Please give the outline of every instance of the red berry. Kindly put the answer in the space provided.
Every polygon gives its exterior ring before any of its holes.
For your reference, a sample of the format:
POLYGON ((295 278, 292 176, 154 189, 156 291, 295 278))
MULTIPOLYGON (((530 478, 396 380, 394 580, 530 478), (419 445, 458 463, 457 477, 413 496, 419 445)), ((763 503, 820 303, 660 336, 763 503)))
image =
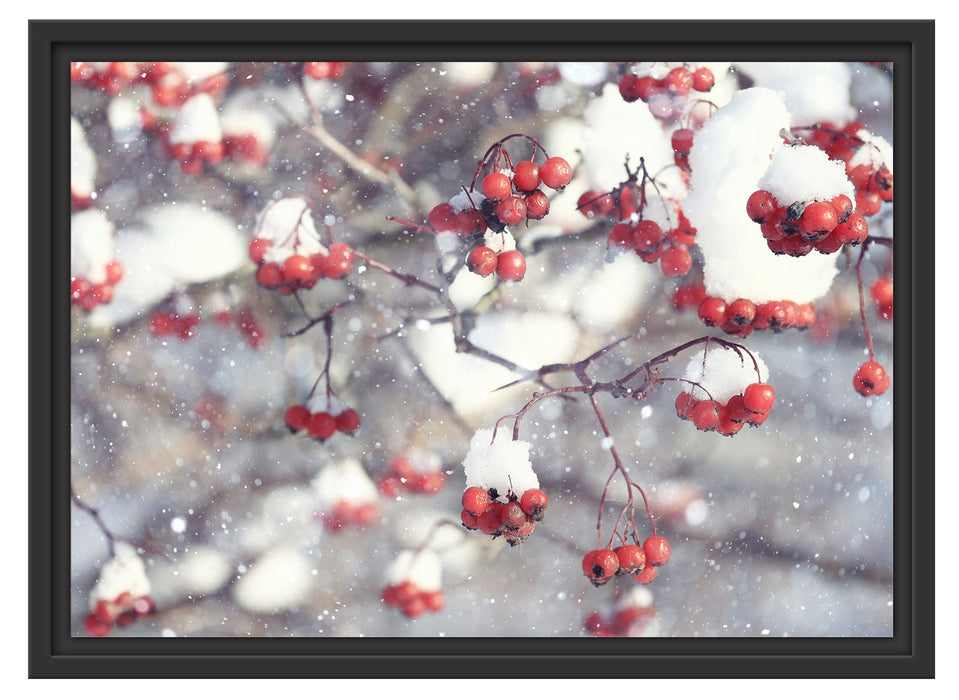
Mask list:
POLYGON ((517 501, 511 501, 503 506, 501 520, 504 528, 511 530, 516 530, 526 523, 527 519, 527 515, 517 501))
POLYGON ((486 231, 486 222, 476 209, 465 209, 456 215, 455 229, 460 236, 464 238, 469 238, 479 235, 486 231))
POLYGON ((692 413, 698 401, 692 397, 690 393, 683 391, 678 396, 675 403, 676 412, 678 417, 682 419, 691 419, 692 413))
POLYGON ((831 203, 835 208, 837 212, 837 224, 845 222, 853 211, 853 204, 847 195, 838 195, 831 200, 831 203))
POLYGON ((877 312, 882 318, 889 320, 893 318, 893 280, 889 277, 880 277, 875 281, 871 287, 870 292, 876 306, 877 312))
POLYGON ((719 412, 720 408, 717 402, 710 400, 705 400, 697 403, 691 414, 691 418, 697 429, 707 431, 714 430, 719 422, 719 412))
POLYGON ((445 484, 445 475, 441 472, 429 472, 427 473, 420 473, 413 476, 409 483, 410 489, 416 492, 430 494, 440 492, 445 484))
POLYGON ((745 406, 743 396, 738 394, 733 396, 727 401, 726 408, 726 415, 729 420, 738 423, 742 423, 756 415, 750 411, 745 406))
POLYGON ((865 241, 868 236, 868 223, 861 212, 855 211, 841 224, 837 225, 833 232, 836 240, 844 244, 857 245, 865 241))
POLYGON ((643 545, 643 549, 646 556, 647 564, 658 567, 667 563, 671 555, 671 548, 666 538, 659 535, 655 535, 646 539, 643 545))
POLYGON ((258 269, 255 276, 258 284, 266 288, 274 289, 280 286, 283 282, 283 270, 277 263, 272 262, 262 264, 258 269))
POLYGON ((508 281, 517 281, 522 280, 525 275, 527 266, 525 258, 522 253, 517 250, 511 250, 500 253, 497 260, 496 269, 496 274, 501 280, 508 281))
POLYGON ((465 509, 463 509, 461 513, 461 519, 463 526, 470 530, 475 530, 479 529, 477 517, 465 509))
POLYGON ((597 216, 604 216, 610 213, 613 209, 615 205, 613 199, 608 193, 604 193, 592 191, 587 191, 578 198, 577 205, 577 209, 583 213, 587 218, 593 218, 597 216))
POLYGON ((482 515, 486 510, 490 504, 490 497, 488 492, 480 487, 474 486, 470 486, 464 492, 462 498, 462 505, 464 510, 475 517, 482 515))
POLYGON ((331 279, 338 279, 348 274, 353 268, 355 256, 353 249, 344 243, 340 242, 335 242, 330 245, 328 254, 324 263, 324 272, 325 276, 331 279))
POLYGON ((838 224, 838 212, 831 202, 817 201, 811 203, 805 207, 800 222, 801 233, 809 240, 818 240, 829 234, 838 224))
POLYGON ((497 202, 509 197, 512 193, 512 185, 509 178, 505 173, 499 172, 495 172, 487 175, 484 179, 482 185, 483 196, 492 201, 497 202))
POLYGON ((300 283, 309 279, 313 272, 312 264, 309 258, 305 256, 297 254, 293 254, 286 259, 283 266, 283 271, 284 281, 291 283, 300 283))
POLYGON ((755 318, 756 314, 756 306, 750 300, 744 299, 736 299, 728 305, 724 318, 725 322, 740 327, 749 326, 755 318))
POLYGON ((448 203, 440 203, 431 210, 428 216, 428 220, 431 227, 436 233, 452 231, 456 229, 457 215, 452 206, 448 203))
POLYGON ((636 90, 640 100, 647 102, 649 98, 665 89, 664 83, 653 78, 647 75, 638 79, 636 86, 636 90))
POLYGON ((879 395, 885 393, 890 387, 891 383, 888 374, 880 363, 871 360, 866 362, 859 368, 854 376, 853 383, 857 392, 864 396, 879 395))
POLYGON ((545 493, 539 489, 528 489, 520 498, 520 505, 524 512, 528 514, 533 520, 538 521, 542 520, 544 512, 548 503, 548 499, 545 493))
POLYGON ((662 242, 664 235, 661 226, 652 220, 643 220, 638 222, 632 230, 632 245, 637 252, 643 253, 647 253, 658 247, 662 242))
POLYGON ((502 530, 502 518, 503 504, 496 501, 492 501, 489 506, 477 519, 478 529, 485 534, 495 536, 501 534, 502 530))
POLYGON ((443 608, 445 604, 445 598, 442 591, 428 591, 422 593, 421 599, 426 609, 432 612, 436 612, 443 608))
POLYGON ((160 337, 169 335, 173 333, 175 326, 175 321, 173 317, 170 313, 162 311, 158 311, 151 317, 150 324, 151 331, 155 336, 160 337))
POLYGON ((614 549, 618 560, 619 566, 618 574, 636 575, 642 571, 646 564, 646 556, 643 548, 634 544, 627 544, 614 549))
POLYGON ((626 73, 619 78, 618 85, 620 94, 626 102, 634 102, 641 99, 639 85, 640 77, 633 73, 626 73))
POLYGON ((566 160, 561 157, 555 156, 546 160, 540 168, 540 176, 544 185, 555 190, 561 190, 569 184, 572 178, 572 168, 566 160))
POLYGON ((311 415, 307 424, 307 429, 310 436, 317 440, 324 441, 332 437, 336 430, 336 422, 333 416, 327 412, 321 412, 311 415))
POLYGON ((647 564, 644 568, 643 571, 638 574, 633 576, 634 580, 642 584, 647 584, 653 581, 656 577, 659 569, 655 566, 651 565, 647 562, 647 564))
POLYGON ((633 247, 633 227, 626 223, 618 223, 612 227, 607 237, 607 249, 619 247, 622 248, 629 248, 633 247))
POLYGON ((778 204, 775 198, 770 192, 763 190, 757 190, 747 199, 746 210, 747 214, 751 220, 757 223, 764 223, 771 222, 775 214, 778 210, 778 204))
POLYGON ((775 390, 771 385, 757 382, 747 386, 743 394, 743 403, 746 409, 754 413, 767 414, 771 409, 775 402, 775 390))
POLYGON ((132 609, 133 613, 140 617, 142 617, 151 614, 155 611, 156 607, 153 599, 148 596, 141 596, 132 602, 132 609))
POLYGON ((484 245, 481 245, 474 248, 467 257, 466 264, 468 269, 472 272, 483 277, 489 276, 497 269, 498 255, 492 249, 484 245))
POLYGON ((617 555, 612 550, 606 549, 594 550, 586 554, 582 562, 582 569, 589 580, 596 586, 602 585, 606 583, 617 573, 619 566, 619 561, 617 555))
POLYGON ((687 95, 693 86, 693 73, 686 68, 682 67, 678 67, 671 70, 667 75, 665 79, 665 84, 667 89, 674 94, 679 95, 687 95))
POLYGON ((103 621, 92 613, 84 618, 84 625, 85 629, 90 636, 101 637, 108 635, 112 628, 111 624, 103 621))
POLYGON ((361 422, 358 412, 354 409, 348 408, 335 417, 335 426, 337 431, 346 434, 353 434, 359 429, 361 422))
POLYGON ((677 310, 683 311, 688 309, 697 308, 701 302, 705 297, 705 286, 701 283, 696 283, 679 286, 674 292, 672 296, 672 303, 677 310))
POLYGON ((715 80, 713 73, 709 68, 703 66, 696 69, 693 73, 693 89, 700 92, 708 92, 714 85, 715 80))
POLYGON ((501 223, 507 226, 513 226, 518 224, 525 220, 527 215, 525 202, 523 198, 514 195, 510 195, 495 205, 494 209, 494 213, 501 223))
POLYGON ((292 432, 297 432, 306 429, 310 419, 310 412, 304 405, 295 405, 288 408, 285 414, 285 423, 292 432))
POLYGON ((671 144, 673 149, 677 154, 688 155, 690 152, 693 144, 695 132, 691 129, 685 128, 674 131, 671 138, 671 144))
POLYGON ((870 216, 874 215, 880 211, 882 204, 882 200, 878 193, 871 191, 858 191, 856 194, 856 211, 864 216, 870 216))
POLYGON ((124 269, 121 263, 115 260, 112 260, 105 265, 106 283, 111 286, 114 286, 122 280, 124 273, 124 269))
POLYGON ((756 318, 753 325, 757 328, 772 328, 775 330, 786 327, 787 315, 787 310, 782 301, 771 301, 758 306, 756 318))
POLYGON ((691 269, 692 263, 692 258, 688 249, 684 246, 675 246, 662 252, 660 260, 660 265, 663 272, 667 277, 674 277, 684 275, 691 269))
POLYGON ((697 312, 700 319, 705 325, 710 327, 721 326, 725 319, 727 305, 723 300, 717 297, 712 297, 706 296, 699 305, 697 312))
POLYGON ((532 161, 521 161, 514 166, 513 184, 517 190, 525 192, 531 192, 539 187, 540 183, 540 170, 538 165, 532 161))
POLYGON ((550 199, 540 190, 535 190, 525 197, 524 202, 526 206, 527 216, 529 219, 538 220, 542 219, 549 213, 550 207, 550 199))

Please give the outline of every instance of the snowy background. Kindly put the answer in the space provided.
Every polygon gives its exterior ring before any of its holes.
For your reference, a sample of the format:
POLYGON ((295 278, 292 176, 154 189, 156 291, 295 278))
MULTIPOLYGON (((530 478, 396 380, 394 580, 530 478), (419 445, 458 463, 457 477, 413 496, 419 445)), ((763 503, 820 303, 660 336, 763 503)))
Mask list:
MULTIPOLYGON (((550 508, 531 538, 518 547, 446 525, 429 542, 439 555, 445 606, 412 620, 379 602, 397 556, 424 543, 433 522, 459 519, 464 460, 474 431, 522 408, 534 390, 530 383, 495 392, 517 374, 484 359, 455 353, 449 325, 427 321, 446 313, 429 294, 360 265, 344 285, 326 279, 301 297, 314 315, 352 294, 358 299, 335 316, 330 379, 339 398, 362 415, 361 430, 320 444, 283 427, 284 411, 307 397, 326 360, 326 338, 319 326, 295 338, 282 337, 305 323, 297 302, 257 286, 246 249, 266 205, 286 197, 309 197, 315 223, 375 260, 433 281, 444 241, 386 220, 390 216, 422 223, 431 207, 461 192, 491 142, 522 131, 578 167, 575 181, 553 200, 549 217, 521 232, 526 243, 542 239, 523 282, 499 285, 462 272, 449 292, 459 310, 477 312, 470 341, 526 368, 579 359, 627 333, 638 335, 601 362, 596 377, 607 379, 707 331, 693 312, 673 309, 672 294, 681 282, 630 255, 606 262, 605 230, 575 211, 576 198, 588 188, 611 188, 624 178, 624 158, 669 167, 671 122, 658 121, 643 102, 624 103, 614 88, 620 67, 613 64, 350 64, 338 79, 305 79, 287 66, 243 64, 182 69, 193 83, 222 71, 231 79, 210 98, 163 107, 143 84, 124 85, 115 93, 76 81, 71 110, 85 142, 74 161, 75 194, 111 228, 113 249, 104 251, 102 226, 89 225, 91 245, 77 260, 114 257, 125 269, 111 301, 73 318, 72 486, 115 539, 138 547, 157 612, 111 634, 138 636, 584 636, 584 619, 634 595, 632 580, 594 589, 582 574, 579 561, 596 543, 597 509, 613 465, 586 401, 545 400, 525 417, 521 434, 550 508), (430 452, 441 465, 446 480, 439 493, 378 494, 375 522, 331 530, 322 517, 341 482, 324 477, 343 463, 358 464, 372 483, 387 473, 394 458, 414 450, 430 452), (265 160, 226 159, 183 170, 166 143, 225 142, 229 134, 255 134, 268 147, 265 160), (189 339, 153 334, 150 323, 158 310, 199 317, 189 339), (320 117, 327 137, 347 146, 355 162, 337 156, 307 123, 320 117), (361 160, 398 177, 409 190, 359 174, 361 160), (144 113, 169 122, 169 130, 153 129, 144 113)), ((892 392, 866 399, 852 390, 852 374, 865 358, 854 271, 841 253, 830 260, 828 293, 815 298, 827 328, 754 334, 743 342, 766 362, 778 401, 767 422, 728 438, 699 431, 674 416, 675 384, 657 387, 643 403, 599 398, 630 476, 650 494, 660 532, 671 540, 674 556, 648 587, 653 615, 633 632, 671 637, 892 635, 892 392)), ((721 107, 748 88, 768 88, 781 102, 792 125, 856 119, 890 141, 891 78, 883 67, 860 64, 733 66, 721 72, 710 99, 721 107)), ((72 539, 73 634, 82 636, 92 594, 109 556, 108 539, 86 509, 74 507, 72 539)), ((892 328, 869 308, 877 357, 890 367, 892 328)), ((606 538, 624 494, 614 482, 603 532, 606 538)), ((867 284, 877 277, 886 259, 873 254, 862 268, 867 284)), ((870 224, 872 234, 891 236, 888 206, 870 224)), ((677 193, 686 187, 672 169, 662 175, 677 193)), ((686 362, 677 360, 668 367, 678 377, 686 362)), ((691 276, 702 273, 699 252, 691 276)))

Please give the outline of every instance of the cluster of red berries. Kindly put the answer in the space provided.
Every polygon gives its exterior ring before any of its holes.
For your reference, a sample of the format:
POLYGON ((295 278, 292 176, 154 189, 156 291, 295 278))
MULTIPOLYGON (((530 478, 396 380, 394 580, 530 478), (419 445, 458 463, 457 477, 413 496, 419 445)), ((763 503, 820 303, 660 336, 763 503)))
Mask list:
POLYGON ((471 486, 466 489, 462 497, 463 509, 461 515, 462 524, 469 530, 479 530, 485 534, 495 537, 502 535, 511 546, 523 543, 535 529, 535 522, 542 521, 548 502, 546 494, 541 489, 529 489, 518 498, 512 493, 508 494, 506 503, 501 502, 495 489, 487 490, 477 486, 471 486))
POLYGON ((504 227, 517 225, 527 219, 540 220, 548 214, 550 203, 546 194, 540 189, 541 185, 554 190, 562 190, 571 182, 573 171, 569 163, 563 157, 553 156, 540 165, 532 160, 518 161, 511 172, 502 170, 489 173, 483 180, 481 189, 484 197, 482 208, 486 220, 493 230, 500 230, 504 227))
POLYGON ((446 480, 440 460, 430 460, 426 454, 403 454, 395 456, 391 461, 387 473, 380 478, 377 484, 378 489, 384 496, 392 498, 404 491, 423 494, 435 494, 442 490, 446 480))
POLYGON ((468 269, 475 274, 485 277, 495 273, 500 280, 507 281, 519 281, 524 278, 527 267, 527 263, 524 255, 518 249, 503 250, 498 252, 484 243, 473 248, 467 256, 466 264, 468 269))
POLYGON ((123 277, 124 271, 121 263, 115 260, 108 262, 105 266, 105 281, 100 283, 92 283, 83 276, 72 277, 70 290, 71 304, 79 306, 86 311, 90 311, 102 304, 110 302, 113 298, 114 286, 120 282, 123 277))
POLYGON ((891 381, 889 375, 881 364, 873 360, 869 360, 859 367, 853 378, 853 384, 856 391, 864 396, 880 395, 886 392, 891 386, 891 381))
POLYGON ((770 384, 756 382, 747 386, 742 394, 736 394, 729 398, 725 404, 713 399, 696 400, 689 392, 684 391, 680 393, 675 402, 676 414, 682 419, 692 421, 698 430, 715 431, 724 436, 731 436, 737 433, 747 424, 757 426, 765 421, 775 402, 775 390, 770 384))
POLYGON ((445 604, 445 598, 442 591, 425 591, 420 589, 413 583, 408 580, 398 584, 385 586, 381 594, 381 598, 386 605, 401 610, 404 615, 410 618, 417 618, 425 612, 438 612, 445 604))
POLYGON ((667 563, 671 555, 671 548, 665 537, 654 535, 645 540, 642 546, 635 544, 625 544, 613 549, 602 549, 592 550, 585 555, 582 561, 582 569, 585 575, 593 585, 598 587, 607 583, 616 575, 630 575, 639 583, 647 584, 655 579, 659 567, 667 563))
POLYGON ((374 524, 379 517, 380 511, 378 504, 374 502, 355 503, 345 500, 339 500, 331 510, 323 512, 322 518, 324 526, 328 529, 335 532, 352 525, 366 526, 374 524))
POLYGON ((868 235, 868 224, 863 214, 853 208, 853 204, 846 195, 839 195, 828 201, 796 202, 783 206, 779 204, 773 194, 765 190, 757 190, 748 198, 745 211, 751 220, 761 225, 761 230, 769 248, 773 253, 801 257, 815 250, 825 254, 835 253, 846 244, 855 246, 865 241, 868 235))
POLYGON ((273 243, 270 239, 254 238, 249 245, 249 257, 258 267, 255 277, 260 286, 274 290, 281 294, 288 294, 299 289, 311 289, 321 278, 340 279, 352 271, 355 258, 354 250, 343 242, 333 242, 326 253, 318 252, 307 255, 295 252, 280 260, 266 261, 267 255, 273 247, 273 243))
POLYGON ((652 263, 658 262, 663 273, 668 277, 682 276, 691 270, 693 260, 688 247, 695 243, 695 230, 678 208, 679 220, 676 226, 664 232, 661 226, 654 221, 642 219, 634 223, 622 221, 614 225, 607 237, 607 249, 622 248, 632 249, 643 261, 652 263))
POLYGON ((435 206, 430 212, 428 216, 429 225, 435 233, 443 233, 452 232, 465 239, 472 239, 484 233, 487 228, 486 221, 476 208, 465 208, 458 211, 449 202, 444 202, 435 206))
POLYGON ((696 310, 707 295, 703 281, 696 281, 689 283, 680 285, 674 291, 671 298, 674 308, 679 311, 696 310))
POLYGON ((865 128, 862 123, 854 120, 841 129, 831 123, 820 123, 808 128, 798 130, 802 138, 822 149, 831 159, 844 161, 847 165, 847 175, 856 189, 856 211, 865 216, 872 216, 880 210, 882 203, 892 201, 893 197, 893 175, 887 166, 869 157, 869 163, 850 164, 862 148, 872 149, 876 146, 864 141, 860 135, 865 128))
POLYGON ((84 626, 88 634, 98 637, 107 636, 114 626, 125 627, 155 611, 155 605, 152 599, 147 596, 134 597, 131 593, 123 593, 112 601, 102 600, 98 601, 93 611, 87 615, 84 621, 84 626))
POLYGON ((110 62, 101 64, 89 62, 73 62, 71 66, 71 81, 111 95, 118 95, 128 88, 141 84, 149 85, 155 104, 160 107, 174 107, 182 104, 192 96, 201 93, 220 94, 229 86, 229 76, 221 72, 198 81, 192 81, 172 64, 164 62, 143 63, 125 62, 110 62))
POLYGON ((654 619, 656 614, 654 609, 650 607, 641 607, 630 605, 617 610, 611 615, 605 618, 598 612, 591 613, 584 622, 584 629, 593 636, 602 638, 609 637, 629 637, 638 636, 637 631, 641 629, 654 619))
POLYGON ((157 337, 177 336, 180 340, 187 340, 195 336, 195 329, 200 321, 200 315, 193 313, 180 314, 174 311, 159 310, 152 315, 149 322, 151 333, 157 337))
POLYGON ((704 66, 693 68, 684 65, 673 68, 661 79, 654 78, 650 75, 640 75, 630 69, 620 77, 618 84, 620 94, 626 102, 642 101, 648 105, 651 113, 659 119, 666 120, 672 117, 677 111, 677 103, 684 101, 691 91, 706 92, 712 89, 716 79, 711 70, 704 66))
POLYGON ((304 75, 315 80, 336 79, 343 77, 348 62, 303 62, 303 69, 304 75))
POLYGON ((293 434, 305 430, 312 439, 323 442, 330 438, 337 432, 351 435, 359 430, 361 422, 358 412, 352 408, 348 408, 334 415, 327 411, 311 412, 307 405, 297 404, 288 408, 284 416, 285 424, 293 434))
POLYGON ((190 143, 184 142, 170 143, 164 139, 164 148, 168 156, 177 161, 182 172, 189 175, 195 175, 201 172, 206 165, 215 165, 223 161, 226 155, 226 147, 223 141, 211 141, 203 140, 190 143))
POLYGON ((880 276, 873 284, 870 289, 870 293, 878 313, 880 317, 886 320, 892 320, 893 316, 893 279, 889 276, 880 276))
POLYGON ((705 295, 697 305, 697 313, 701 321, 708 327, 718 327, 726 333, 743 339, 755 330, 771 329, 777 333, 791 328, 803 330, 813 325, 816 320, 816 310, 812 303, 798 304, 789 300, 773 301, 757 304, 749 300, 741 298, 728 303, 721 298, 705 295))

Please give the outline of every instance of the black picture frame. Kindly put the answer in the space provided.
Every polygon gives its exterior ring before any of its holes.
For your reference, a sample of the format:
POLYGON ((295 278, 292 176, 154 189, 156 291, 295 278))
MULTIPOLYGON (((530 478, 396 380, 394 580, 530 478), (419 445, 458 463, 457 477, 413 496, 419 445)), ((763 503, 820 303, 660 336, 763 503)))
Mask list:
POLYGON ((496 677, 877 678, 934 678, 934 629, 934 270, 934 22, 930 20, 886 21, 556 21, 535 23, 488 21, 50 21, 29 22, 29 357, 29 674, 31 678, 260 677, 474 677, 476 660, 495 662, 496 677), (900 193, 895 210, 896 231, 924 231, 920 256, 915 236, 898 247, 894 379, 896 383, 894 637, 878 639, 301 639, 73 639, 69 633, 69 394, 70 390, 68 272, 69 192, 69 62, 114 57, 150 60, 301 60, 320 44, 331 59, 397 60, 484 60, 495 50, 500 59, 551 59, 636 60, 645 56, 714 59, 734 56, 751 60, 861 60, 864 55, 894 63, 896 167, 900 193))

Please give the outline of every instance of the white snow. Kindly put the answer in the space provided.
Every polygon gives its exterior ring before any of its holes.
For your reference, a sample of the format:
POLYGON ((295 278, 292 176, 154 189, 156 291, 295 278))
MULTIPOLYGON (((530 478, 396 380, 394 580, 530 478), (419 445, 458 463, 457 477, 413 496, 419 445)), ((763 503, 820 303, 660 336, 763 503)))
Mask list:
POLYGON ((493 443, 493 429, 481 429, 476 432, 470 442, 470 448, 463 462, 466 479, 466 487, 477 486, 487 490, 494 488, 504 498, 509 491, 520 496, 528 490, 539 488, 538 478, 533 470, 529 455, 530 443, 520 440, 512 441, 512 421, 505 421, 496 433, 496 439, 493 443))
POLYGON ((771 62, 757 63, 745 62, 736 64, 736 68, 752 78, 755 86, 772 89, 780 95, 790 113, 790 125, 795 126, 805 126, 820 122, 830 122, 841 126, 855 118, 857 113, 850 103, 850 90, 852 82, 852 75, 848 64, 837 62, 771 62))
POLYGON ((88 209, 71 215, 71 276, 82 277, 94 284, 103 283, 106 279, 105 267, 114 257, 114 227, 104 212, 94 209, 88 209))
POLYGON ((893 146, 882 136, 871 134, 867 129, 862 129, 857 132, 856 136, 864 141, 863 145, 859 147, 850 159, 848 164, 850 169, 860 165, 869 165, 876 170, 882 167, 887 168, 892 174, 894 165, 893 156, 893 146))
POLYGON ((757 184, 759 189, 766 190, 773 194, 780 206, 787 206, 794 202, 828 201, 839 195, 845 195, 855 202, 855 189, 847 177, 845 162, 830 159, 819 147, 807 145, 793 145, 779 148, 773 157, 769 168, 757 184))
POLYGON ((76 117, 71 117, 71 193, 82 198, 90 197, 94 189, 98 164, 96 155, 88 143, 84 129, 76 117))
POLYGON ((699 386, 683 385, 685 391, 689 392, 694 399, 703 400, 710 398, 724 404, 734 395, 742 394, 747 385, 758 382, 768 382, 768 367, 755 352, 740 351, 743 357, 734 349, 711 344, 689 361, 683 375, 684 379, 698 383, 699 386))
POLYGON ((359 461, 351 457, 325 465, 313 480, 311 485, 318 498, 319 506, 324 512, 331 511, 341 502, 358 505, 376 502, 378 498, 378 492, 375 484, 359 461))
POLYGON ((427 548, 416 550, 402 550, 387 569, 387 581, 392 585, 398 585, 408 581, 413 584, 422 592, 434 592, 442 589, 442 567, 438 554, 427 548))
POLYGON ((98 601, 113 601, 124 593, 128 593, 135 597, 139 597, 149 595, 151 589, 150 582, 147 577, 144 563, 134 547, 124 542, 116 542, 114 546, 114 556, 101 569, 97 580, 91 592, 89 601, 91 611, 95 608, 98 601))
POLYGON ((169 139, 171 143, 183 143, 192 144, 202 142, 220 142, 223 135, 216 106, 211 96, 206 93, 200 93, 187 100, 180 108, 174 120, 169 139))
POLYGON ((278 546, 259 557, 236 583, 233 592, 234 598, 239 605, 250 612, 268 614, 283 612, 306 602, 314 582, 313 563, 295 548, 287 546, 278 546))

